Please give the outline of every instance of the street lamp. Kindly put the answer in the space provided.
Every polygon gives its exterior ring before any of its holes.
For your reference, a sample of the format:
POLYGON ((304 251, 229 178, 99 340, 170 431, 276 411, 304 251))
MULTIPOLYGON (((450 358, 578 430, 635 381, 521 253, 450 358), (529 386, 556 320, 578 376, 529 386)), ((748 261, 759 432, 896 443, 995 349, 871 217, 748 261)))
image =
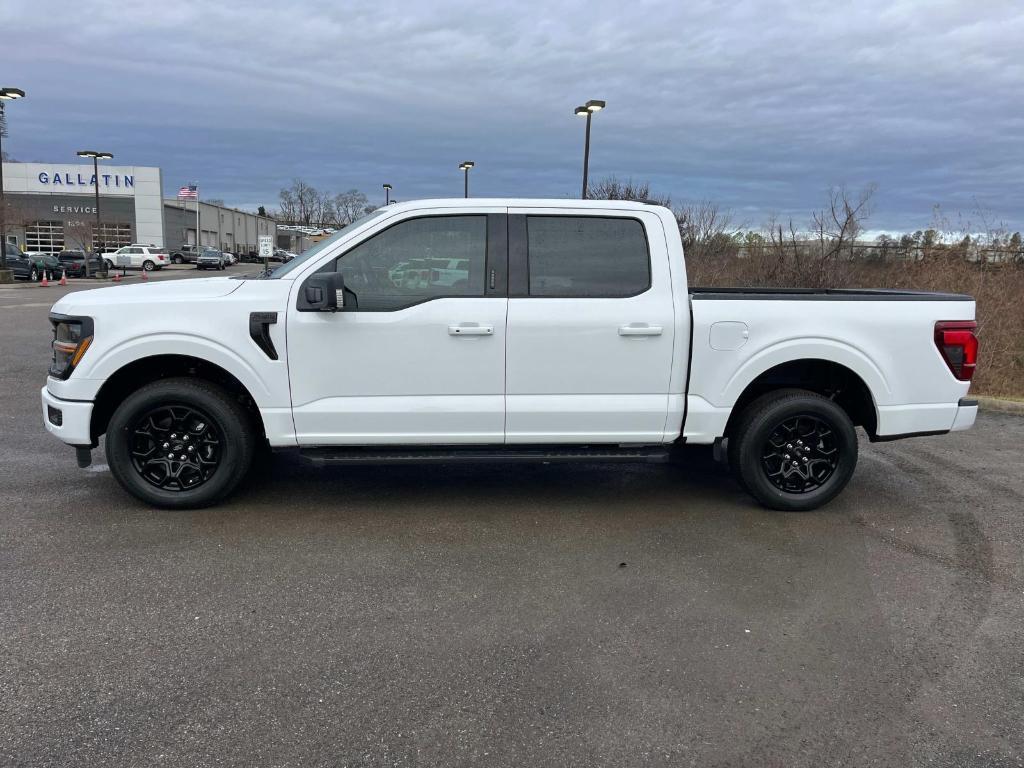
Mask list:
POLYGON ((382 186, 385 191, 386 197, 385 205, 390 205, 390 193, 393 188, 391 184, 386 183, 382 185, 382 186))
POLYGON ((3 118, 3 102, 24 97, 26 93, 21 89, 10 87, 1 87, 0 92, 0 283, 7 282, 14 280, 8 270, 8 265, 6 256, 7 248, 6 221, 6 204, 4 199, 2 162, 3 158, 2 147, 2 138, 6 131, 6 122, 3 118))
POLYGON ((468 176, 469 170, 475 166, 475 163, 471 161, 465 161, 459 165, 459 169, 464 171, 464 197, 469 198, 469 189, 468 176))
POLYGON ((574 114, 578 116, 586 116, 586 123, 583 174, 582 199, 586 199, 588 194, 588 177, 590 145, 591 123, 593 113, 601 110, 606 106, 606 102, 602 100, 589 100, 584 106, 580 106, 575 109, 574 114))
MULTIPOLYGON (((95 214, 96 216, 96 231, 93 243, 94 255, 99 247, 101 227, 100 214, 100 201, 99 186, 98 159, 113 159, 113 154, 105 152, 99 152, 91 150, 77 151, 77 156, 85 158, 92 158, 94 163, 95 214)), ((88 255, 84 260, 84 274, 87 279, 89 276, 89 264, 88 255)))

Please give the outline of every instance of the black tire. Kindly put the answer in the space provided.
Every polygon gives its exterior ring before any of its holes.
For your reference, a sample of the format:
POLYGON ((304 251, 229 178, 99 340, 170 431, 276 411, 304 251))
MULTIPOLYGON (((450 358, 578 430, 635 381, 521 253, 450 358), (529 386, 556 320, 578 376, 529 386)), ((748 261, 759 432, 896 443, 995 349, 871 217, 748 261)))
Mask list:
POLYGON ((209 382, 185 378, 171 378, 148 384, 125 399, 113 414, 106 433, 105 448, 111 472, 124 489, 137 498, 153 506, 172 509, 199 508, 215 504, 231 493, 246 475, 251 465, 258 435, 255 425, 240 404, 222 388, 209 382), (196 435, 195 441, 187 448, 212 451, 206 466, 200 469, 191 456, 189 462, 174 461, 164 462, 162 454, 149 459, 140 458, 141 453, 167 450, 159 440, 168 440, 176 422, 163 420, 164 413, 193 413, 198 420, 185 427, 171 449, 185 451, 189 434, 196 435))
POLYGON ((853 424, 844 410, 828 398, 806 390, 786 389, 769 393, 753 401, 743 410, 729 436, 729 463, 740 485, 764 506, 781 511, 810 511, 828 503, 845 488, 856 468, 858 452, 857 436, 853 424))
POLYGON ((153 271, 155 267, 155 263, 149 260, 145 260, 142 265, 142 269, 146 271, 153 271))
POLYGON ((183 263, 183 260, 181 256, 176 255, 172 257, 172 261, 175 265, 179 265, 183 263))
POLYGON ((39 277, 39 273, 37 268, 33 267, 30 273, 29 278, 30 282, 38 282, 40 278, 39 277))

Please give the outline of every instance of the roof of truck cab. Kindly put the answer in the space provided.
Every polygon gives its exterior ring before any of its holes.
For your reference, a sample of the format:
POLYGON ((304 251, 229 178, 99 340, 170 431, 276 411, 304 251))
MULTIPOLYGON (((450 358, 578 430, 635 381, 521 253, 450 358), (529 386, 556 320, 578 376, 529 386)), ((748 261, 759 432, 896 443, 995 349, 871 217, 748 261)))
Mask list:
POLYGON ((565 198, 546 199, 540 198, 445 198, 441 199, 422 199, 392 203, 386 206, 387 210, 401 211, 428 208, 506 207, 523 208, 553 208, 648 211, 662 207, 652 203, 618 200, 588 200, 565 198))

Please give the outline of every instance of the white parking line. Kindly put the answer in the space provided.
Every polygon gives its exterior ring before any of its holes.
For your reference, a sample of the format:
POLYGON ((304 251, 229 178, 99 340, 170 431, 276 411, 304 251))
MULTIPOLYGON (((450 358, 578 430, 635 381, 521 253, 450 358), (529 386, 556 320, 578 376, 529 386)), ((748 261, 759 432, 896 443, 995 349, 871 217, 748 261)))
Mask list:
POLYGON ((29 307, 45 307, 52 306, 54 302, 45 302, 41 303, 35 303, 13 304, 0 305, 0 309, 12 308, 29 307))

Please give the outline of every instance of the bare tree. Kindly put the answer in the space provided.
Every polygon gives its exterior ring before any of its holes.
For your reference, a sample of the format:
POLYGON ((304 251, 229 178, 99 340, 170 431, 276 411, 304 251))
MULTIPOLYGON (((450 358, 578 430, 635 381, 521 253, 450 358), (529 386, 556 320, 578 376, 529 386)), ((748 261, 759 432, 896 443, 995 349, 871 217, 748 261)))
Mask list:
POLYGON ((734 226, 731 212, 722 209, 715 203, 708 201, 699 202, 675 207, 674 212, 687 260, 688 269, 693 283, 699 285, 711 285, 717 282, 728 267, 728 260, 738 255, 741 246, 738 228, 734 226))
POLYGON ((93 247, 93 234, 95 230, 95 223, 83 221, 67 221, 64 226, 64 247, 67 249, 80 249, 84 251, 91 251, 93 247))
POLYGON ((307 226, 321 224, 324 216, 324 203, 327 198, 313 187, 301 179, 295 177, 290 187, 280 190, 279 197, 280 204, 279 213, 279 218, 285 222, 307 226))
POLYGON ((635 182, 631 179, 620 181, 616 176, 612 175, 588 186, 588 198, 603 200, 625 200, 643 202, 649 202, 671 207, 671 197, 651 194, 649 182, 635 182))
POLYGON ((812 287, 824 287, 836 284, 840 260, 852 258, 854 245, 858 236, 863 230, 863 225, 870 213, 870 203, 875 191, 875 185, 870 185, 854 196, 844 187, 830 189, 827 208, 812 213, 811 229, 810 258, 805 265, 798 265, 798 271, 812 287))
POLYGON ((337 194, 333 201, 333 222, 335 226, 340 227, 346 226, 365 214, 368 208, 368 197, 357 189, 351 189, 346 192, 337 194))

